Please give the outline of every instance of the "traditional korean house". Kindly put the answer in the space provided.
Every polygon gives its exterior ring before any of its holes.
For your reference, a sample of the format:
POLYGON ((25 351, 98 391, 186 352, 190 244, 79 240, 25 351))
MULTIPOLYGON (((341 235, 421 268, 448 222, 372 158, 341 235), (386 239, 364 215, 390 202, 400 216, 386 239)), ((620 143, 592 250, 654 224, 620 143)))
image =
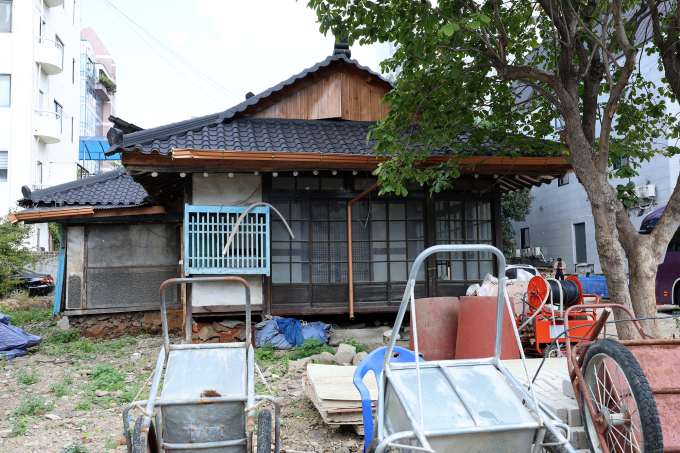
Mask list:
MULTIPOLYGON (((251 284, 254 310, 275 315, 347 314, 397 311, 412 263, 421 250, 436 244, 483 243, 501 247, 500 194, 561 178, 571 167, 560 158, 542 157, 495 158, 486 156, 468 159, 467 163, 478 162, 456 181, 455 189, 431 195, 426 187, 411 185, 407 196, 380 195, 373 172, 379 162, 366 139, 370 127, 388 114, 389 106, 380 101, 393 88, 389 81, 351 58, 347 45, 339 44, 330 57, 257 95, 248 94, 245 101, 223 112, 132 133, 111 129, 108 154, 120 153, 126 170, 158 206, 183 205, 182 260, 184 275, 243 275, 251 284), (267 206, 255 207, 245 218, 225 256, 222 251, 238 217, 253 202, 271 203, 292 228, 293 238, 275 211, 267 206)), ((478 282, 488 273, 499 274, 490 254, 454 253, 432 257, 418 274, 417 297, 463 295, 470 284, 478 282)), ((196 316, 243 311, 243 290, 235 286, 197 284, 186 292, 196 316)), ((442 162, 452 157, 446 153, 434 153, 426 163, 442 162)))

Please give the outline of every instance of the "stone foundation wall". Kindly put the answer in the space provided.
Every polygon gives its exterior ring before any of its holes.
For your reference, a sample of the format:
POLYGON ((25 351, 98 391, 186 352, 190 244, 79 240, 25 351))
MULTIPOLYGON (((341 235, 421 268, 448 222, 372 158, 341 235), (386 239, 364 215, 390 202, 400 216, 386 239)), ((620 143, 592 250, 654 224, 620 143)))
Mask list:
MULTIPOLYGON (((139 312, 103 314, 72 316, 68 316, 68 312, 65 313, 69 320, 69 327, 74 328, 81 329, 84 336, 96 338, 102 338, 112 336, 118 336, 124 334, 136 334, 144 332, 149 333, 158 333, 162 332, 161 316, 159 311, 142 311, 139 312)), ((180 333, 182 325, 182 309, 173 309, 167 311, 168 328, 170 333, 180 333)))

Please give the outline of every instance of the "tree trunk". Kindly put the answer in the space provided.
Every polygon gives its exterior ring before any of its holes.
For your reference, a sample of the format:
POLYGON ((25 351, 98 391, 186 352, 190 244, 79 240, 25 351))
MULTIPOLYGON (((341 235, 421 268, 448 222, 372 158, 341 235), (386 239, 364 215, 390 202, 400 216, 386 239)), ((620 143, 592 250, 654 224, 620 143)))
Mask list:
MULTIPOLYGON (((635 245, 635 251, 629 254, 629 266, 630 284, 629 289, 636 317, 653 317, 657 316, 656 305, 656 277, 659 260, 655 258, 655 254, 648 246, 646 238, 637 238, 635 245)), ((658 337, 659 331, 659 324, 657 319, 639 321, 646 332, 653 336, 658 337)))

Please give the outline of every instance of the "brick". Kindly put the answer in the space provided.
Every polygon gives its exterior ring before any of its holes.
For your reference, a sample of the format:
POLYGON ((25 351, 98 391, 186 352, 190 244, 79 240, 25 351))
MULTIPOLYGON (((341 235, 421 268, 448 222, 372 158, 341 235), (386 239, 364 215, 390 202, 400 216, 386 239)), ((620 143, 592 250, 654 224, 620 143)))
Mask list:
POLYGON ((575 400, 575 395, 573 387, 571 381, 567 379, 563 379, 562 382, 562 391, 564 395, 575 400))
POLYGON ((571 437, 570 442, 575 449, 588 449, 589 447, 586 433, 584 427, 575 427, 571 429, 571 437))
POLYGON ((537 399, 552 411, 563 423, 568 423, 568 418, 567 409, 559 402, 550 399, 541 394, 537 394, 537 399))

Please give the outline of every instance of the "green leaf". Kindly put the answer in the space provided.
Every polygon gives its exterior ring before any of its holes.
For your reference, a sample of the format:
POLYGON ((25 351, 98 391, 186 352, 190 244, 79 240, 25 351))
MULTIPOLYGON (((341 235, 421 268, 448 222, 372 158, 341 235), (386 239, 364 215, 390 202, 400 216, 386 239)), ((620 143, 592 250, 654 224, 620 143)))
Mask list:
POLYGON ((438 33, 441 34, 445 34, 445 35, 450 37, 451 36, 456 32, 460 30, 460 28, 457 24, 453 23, 450 23, 441 28, 438 33))
POLYGON ((473 21, 468 24, 468 27, 474 30, 479 28, 481 24, 480 23, 479 21, 473 21))

